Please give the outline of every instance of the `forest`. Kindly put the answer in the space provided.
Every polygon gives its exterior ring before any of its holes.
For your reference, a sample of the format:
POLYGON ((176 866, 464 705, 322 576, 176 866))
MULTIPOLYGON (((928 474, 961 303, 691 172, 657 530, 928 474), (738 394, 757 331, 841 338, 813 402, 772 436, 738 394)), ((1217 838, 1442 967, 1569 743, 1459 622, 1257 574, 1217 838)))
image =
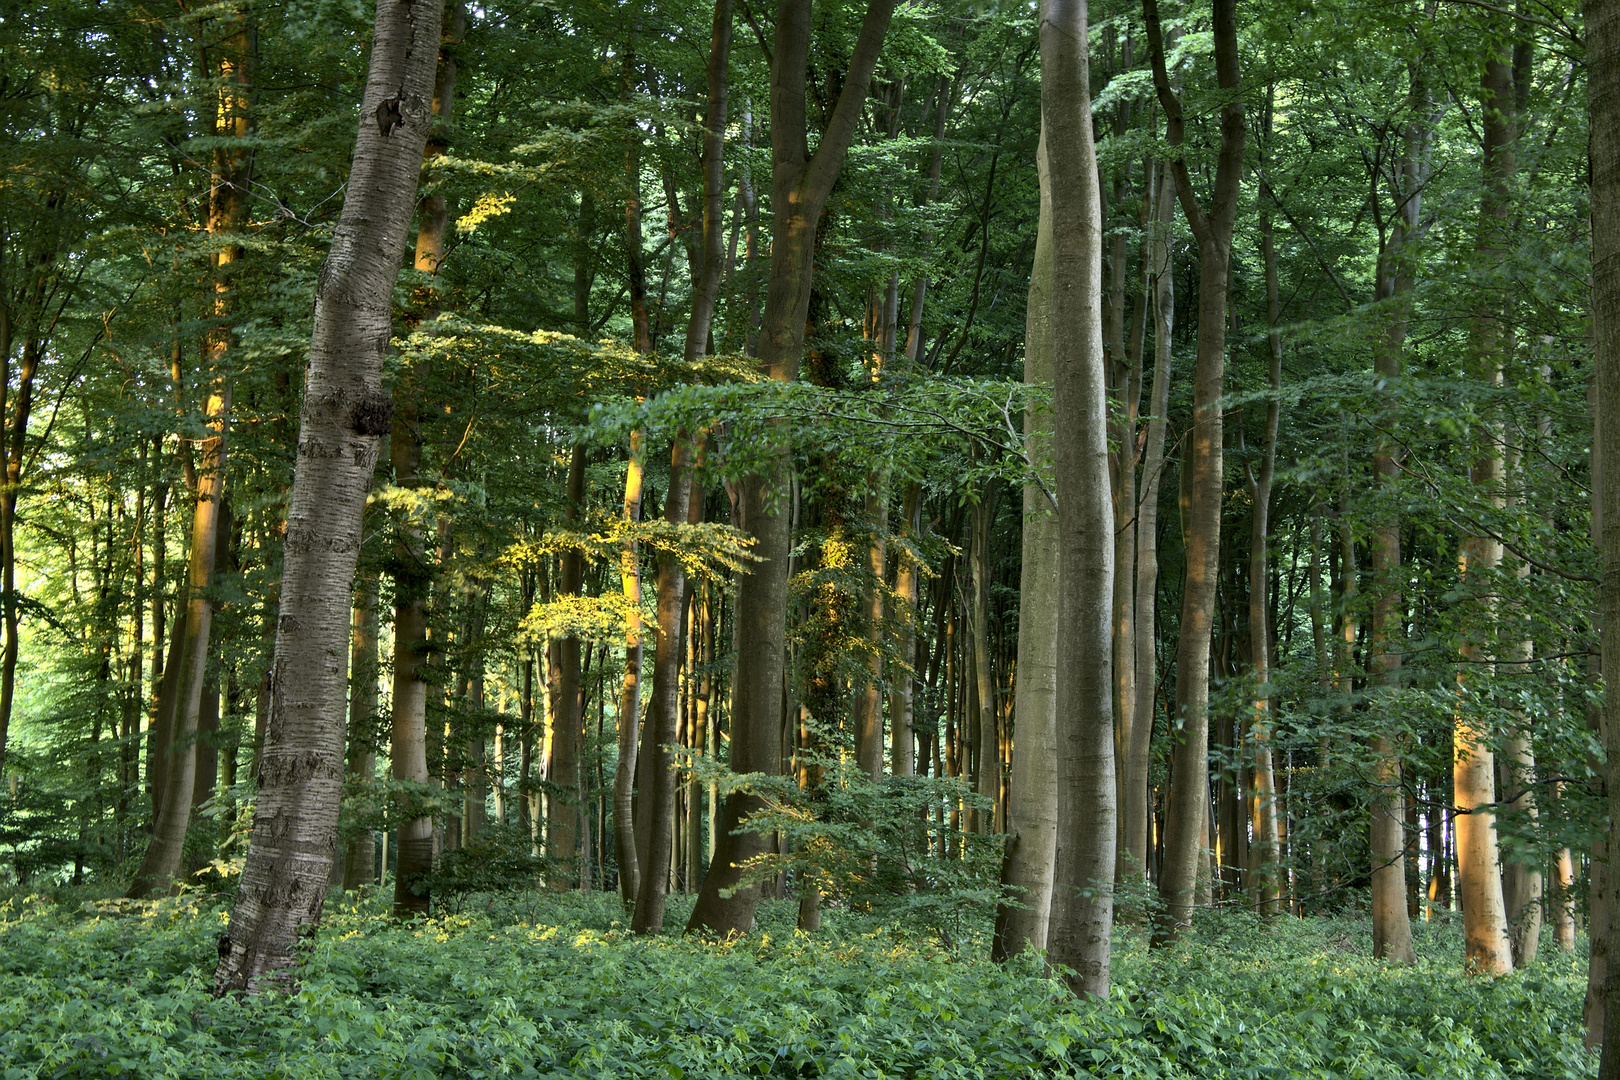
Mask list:
POLYGON ((1620 527, 1620 395, 1620 0, 775 0, 17 0, 0 12, 0 1077, 117 1077, 1599 1077, 1620 1080, 1620 911, 1610 857, 1620 813, 1620 708, 1620 527))

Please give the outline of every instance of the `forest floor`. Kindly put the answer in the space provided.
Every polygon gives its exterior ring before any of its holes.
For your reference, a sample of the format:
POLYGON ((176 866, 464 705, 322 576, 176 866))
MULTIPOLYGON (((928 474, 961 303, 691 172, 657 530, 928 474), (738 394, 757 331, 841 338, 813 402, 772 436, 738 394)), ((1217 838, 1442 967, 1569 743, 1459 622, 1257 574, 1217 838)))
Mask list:
MULTIPOLYGON (((814 937, 795 933, 791 904, 767 904, 757 933, 731 945, 630 937, 612 895, 507 894, 422 923, 394 925, 375 894, 333 900, 294 994, 217 1002, 208 993, 216 942, 228 918, 228 896, 200 896, 143 904, 89 900, 65 890, 55 897, 17 895, 0 901, 0 1077, 245 1078, 723 1077, 980 1078, 1096 1076, 1200 1078, 1550 1078, 1595 1076, 1596 1059, 1582 1048, 1580 1018, 1586 960, 1544 944, 1539 963, 1496 980, 1463 976, 1459 926, 1419 922, 1419 964, 1392 970, 1370 960, 1370 926, 1354 916, 1283 921, 1268 929, 1245 915, 1212 915, 1173 950, 1152 951, 1132 928, 1116 930, 1113 995, 1106 1003, 1077 1004, 1031 960, 994 966, 979 939, 954 949, 834 910, 814 937)), ((672 901, 670 925, 679 927, 684 905, 672 901)))

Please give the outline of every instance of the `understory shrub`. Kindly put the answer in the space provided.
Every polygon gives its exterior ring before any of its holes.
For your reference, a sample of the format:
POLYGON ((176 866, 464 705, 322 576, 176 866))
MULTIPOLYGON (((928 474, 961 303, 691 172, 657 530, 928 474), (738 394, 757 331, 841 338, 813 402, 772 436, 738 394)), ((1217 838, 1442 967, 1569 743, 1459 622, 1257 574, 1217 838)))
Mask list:
POLYGON ((1365 925, 1354 920, 1283 920, 1270 929, 1243 915, 1213 918, 1171 950, 1151 952, 1133 930, 1117 932, 1113 996, 1105 1003, 1076 1003, 1032 956, 997 967, 973 943, 953 950, 835 911, 815 937, 792 932, 790 904, 768 904, 756 934, 727 944, 628 936, 612 898, 534 892, 466 906, 464 913, 404 925, 388 921, 381 896, 336 900, 310 946, 298 991, 248 1002, 210 997, 211 957, 228 914, 217 898, 63 905, 19 896, 0 905, 0 1077, 302 1078, 847 1077, 987 1078, 1091 1076, 1189 1078, 1526 1078, 1593 1076, 1596 1062, 1581 1046, 1582 959, 1549 950, 1533 969, 1495 980, 1462 976, 1456 928, 1420 926, 1421 959, 1414 967, 1393 970, 1369 960, 1365 925))

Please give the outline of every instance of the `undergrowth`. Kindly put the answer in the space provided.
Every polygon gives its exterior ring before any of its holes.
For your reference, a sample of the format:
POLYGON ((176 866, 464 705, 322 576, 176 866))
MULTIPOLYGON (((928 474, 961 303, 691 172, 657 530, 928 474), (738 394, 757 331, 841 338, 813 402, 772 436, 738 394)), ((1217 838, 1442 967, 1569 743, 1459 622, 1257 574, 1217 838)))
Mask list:
POLYGON ((757 933, 729 945, 629 936, 614 897, 527 893, 496 898, 429 921, 394 925, 376 896, 333 903, 309 950, 298 992, 245 1002, 209 996, 210 959, 227 916, 220 896, 137 904, 16 897, 0 904, 0 1077, 253 1078, 713 1077, 988 1078, 1091 1076, 1194 1078, 1551 1078, 1593 1076, 1596 1062, 1580 1045, 1584 960, 1549 949, 1532 969, 1494 980, 1461 975, 1457 929, 1419 923, 1419 964, 1394 970, 1371 961, 1368 927, 1354 919, 1284 920, 1269 929, 1242 915, 1212 916, 1172 950, 1150 951, 1132 929, 1116 932, 1113 996, 1105 1003, 1076 1004, 1030 957, 1001 968, 984 960, 982 939, 949 950, 920 935, 901 933, 835 910, 815 937, 794 933, 791 904, 767 904, 757 933))

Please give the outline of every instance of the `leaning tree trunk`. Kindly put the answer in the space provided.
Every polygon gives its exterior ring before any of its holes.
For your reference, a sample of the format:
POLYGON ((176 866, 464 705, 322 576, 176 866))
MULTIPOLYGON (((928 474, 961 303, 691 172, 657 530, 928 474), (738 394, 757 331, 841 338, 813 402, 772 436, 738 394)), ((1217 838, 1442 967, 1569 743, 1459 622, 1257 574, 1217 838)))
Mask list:
POLYGON ((1057 848, 1047 954, 1076 994, 1106 999, 1109 990, 1117 811, 1112 709, 1113 695, 1111 666, 1114 530, 1107 448, 1107 386, 1102 345, 1101 278, 1101 196, 1092 134, 1086 0, 1043 0, 1041 9, 1042 114, 1047 137, 1053 223, 1050 320, 1053 328, 1054 468, 1058 507, 1057 627, 1063 633, 1055 664, 1057 848))
MULTIPOLYGON (((1187 433, 1183 465, 1188 474, 1189 508, 1184 581, 1177 652, 1177 740, 1172 755, 1172 786, 1167 806, 1163 866, 1158 889, 1165 906, 1154 933, 1155 944, 1168 944, 1191 920, 1208 809, 1208 710, 1211 636, 1218 579, 1223 478, 1223 420, 1220 402, 1223 393, 1227 294, 1232 234, 1240 188, 1246 128, 1238 62, 1236 0, 1214 0, 1213 27, 1217 83, 1226 99, 1220 110, 1220 145, 1209 213, 1199 205, 1186 163, 1179 155, 1171 161, 1178 196, 1199 248, 1199 305, 1192 429, 1187 433)), ((1157 0, 1144 0, 1150 58, 1158 99, 1165 113, 1169 146, 1179 148, 1186 142, 1182 103, 1170 84, 1157 0)))
MULTIPOLYGON (((810 36, 811 0, 779 0, 771 74, 773 210, 770 269, 758 347, 759 367, 771 379, 787 383, 797 379, 809 306, 816 228, 859 122, 895 0, 870 0, 847 70, 844 86, 813 157, 806 136, 806 81, 810 36)), ((743 528, 755 542, 754 553, 761 561, 741 576, 736 604, 736 670, 733 682, 731 769, 776 775, 781 771, 783 715, 782 690, 790 529, 786 504, 775 496, 790 479, 786 431, 777 433, 773 465, 740 484, 743 528)), ((721 936, 745 932, 752 926, 759 888, 745 882, 743 864, 768 850, 766 835, 739 827, 762 804, 758 795, 740 791, 729 794, 716 827, 718 846, 686 929, 721 936)))
POLYGON ((362 515, 382 436, 390 430, 391 400, 381 387, 381 364, 392 330, 392 294, 405 246, 423 150, 432 122, 431 98, 440 31, 441 0, 379 0, 359 132, 344 206, 318 284, 293 486, 288 510, 270 713, 259 769, 259 793, 248 855, 228 930, 219 943, 216 992, 256 992, 292 966, 300 934, 319 922, 334 854, 344 765, 345 664, 331 662, 346 653, 352 584, 361 540, 362 515))
MULTIPOLYGON (((1058 523, 1050 496, 1050 463, 1053 423, 1048 409, 1031 407, 1025 413, 1025 450, 1030 468, 1047 479, 1026 481, 1023 492, 1023 528, 1012 757, 1006 847, 1000 881, 1009 894, 998 909, 991 957, 1000 961, 1028 949, 1046 948, 1057 840, 1055 669, 1058 631, 1058 523)), ((1045 133, 1036 154, 1040 181, 1040 214, 1030 283, 1025 344, 1025 383, 1032 387, 1050 387, 1053 376, 1054 335, 1052 317, 1052 203, 1045 133)))

